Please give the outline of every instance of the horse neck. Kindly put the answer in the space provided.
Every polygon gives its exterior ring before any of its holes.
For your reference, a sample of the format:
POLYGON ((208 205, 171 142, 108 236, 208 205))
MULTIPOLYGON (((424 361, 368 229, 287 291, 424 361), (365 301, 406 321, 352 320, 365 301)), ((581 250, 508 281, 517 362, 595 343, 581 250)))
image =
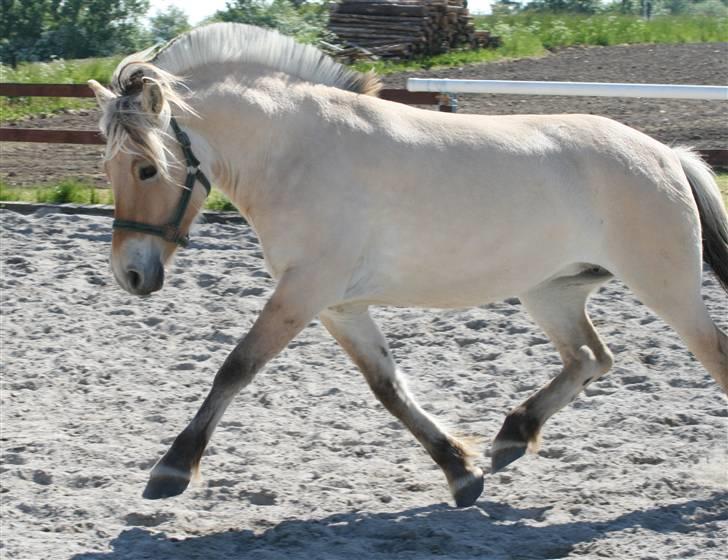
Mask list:
POLYGON ((304 139, 304 132, 316 117, 300 108, 300 95, 286 95, 285 86, 278 88, 266 83, 264 88, 225 89, 213 86, 203 92, 196 90, 192 106, 201 118, 186 118, 185 123, 191 131, 193 149, 197 151, 195 137, 199 138, 204 155, 197 156, 204 164, 203 171, 209 171, 214 185, 249 219, 253 209, 262 199, 269 198, 276 185, 275 175, 278 167, 291 159, 296 149, 304 139))

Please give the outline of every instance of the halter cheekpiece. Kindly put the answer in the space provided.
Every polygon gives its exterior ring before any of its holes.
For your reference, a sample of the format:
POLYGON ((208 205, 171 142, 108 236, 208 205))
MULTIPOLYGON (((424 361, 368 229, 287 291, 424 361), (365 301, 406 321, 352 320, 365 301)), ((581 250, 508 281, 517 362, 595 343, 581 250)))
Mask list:
POLYGON ((169 121, 186 160, 187 174, 181 197, 172 219, 166 225, 158 226, 135 221, 115 219, 112 225, 112 229, 124 229, 157 236, 169 242, 173 242, 182 247, 188 246, 190 235, 181 233, 180 226, 189 204, 195 183, 198 180, 206 190, 206 196, 210 195, 211 185, 207 177, 199 168, 200 163, 193 153, 189 137, 179 126, 176 120, 173 116, 169 121))

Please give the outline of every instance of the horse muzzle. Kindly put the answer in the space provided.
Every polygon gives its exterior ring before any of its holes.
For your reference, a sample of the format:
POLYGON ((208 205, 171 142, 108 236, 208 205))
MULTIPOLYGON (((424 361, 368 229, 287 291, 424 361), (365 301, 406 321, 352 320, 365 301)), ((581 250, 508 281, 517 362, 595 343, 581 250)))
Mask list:
POLYGON ((136 295, 146 295, 159 290, 163 287, 164 281, 164 268, 160 261, 152 261, 148 266, 140 267, 129 266, 124 272, 124 282, 121 283, 123 288, 130 293, 136 295))
POLYGON ((164 286, 164 266, 162 262, 160 251, 153 244, 136 241, 131 241, 120 251, 113 251, 111 263, 114 276, 118 284, 126 291, 134 295, 147 295, 159 290, 164 286))

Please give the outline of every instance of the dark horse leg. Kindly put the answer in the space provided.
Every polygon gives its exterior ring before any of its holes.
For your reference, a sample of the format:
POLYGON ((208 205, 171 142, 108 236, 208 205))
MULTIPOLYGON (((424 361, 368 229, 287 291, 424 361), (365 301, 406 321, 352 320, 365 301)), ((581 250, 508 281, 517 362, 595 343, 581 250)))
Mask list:
POLYGON ((543 329, 559 351, 564 364, 562 371, 548 384, 509 413, 493 444, 492 455, 492 473, 502 469, 525 454, 527 449, 537 448, 540 431, 547 419, 574 399, 586 386, 606 373, 612 366, 612 355, 597 334, 586 312, 586 302, 591 292, 612 277, 608 272, 596 268, 578 275, 558 278, 522 296, 521 300, 533 318, 543 329))
POLYGON ((322 308, 331 303, 327 295, 333 293, 312 269, 290 271, 284 275, 250 331, 238 344, 225 361, 215 377, 211 390, 194 418, 175 440, 170 448, 153 469, 142 497, 150 499, 166 498, 180 494, 186 489, 193 474, 198 470, 201 457, 222 415, 237 393, 249 383, 265 363, 281 351, 316 315, 322 308))
POLYGON ((477 499, 483 490, 483 474, 481 469, 473 465, 472 456, 463 444, 447 433, 425 412, 421 409, 407 389, 397 370, 386 341, 364 306, 344 309, 338 307, 336 311, 328 309, 319 315, 323 324, 346 351, 361 371, 375 395, 390 413, 399 419, 421 443, 433 459, 444 471, 452 494, 458 507, 471 506, 477 499))

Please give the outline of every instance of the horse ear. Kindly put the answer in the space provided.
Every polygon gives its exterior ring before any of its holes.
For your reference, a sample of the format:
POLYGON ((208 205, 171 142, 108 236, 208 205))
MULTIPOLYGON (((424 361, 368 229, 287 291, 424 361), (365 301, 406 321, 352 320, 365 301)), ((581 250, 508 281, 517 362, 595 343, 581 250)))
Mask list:
POLYGON ((114 93, 108 89, 104 87, 98 82, 92 79, 87 81, 87 84, 94 93, 96 98, 99 105, 102 106, 110 101, 116 97, 114 93))
POLYGON ((161 88, 154 80, 144 79, 141 97, 142 108, 145 113, 159 114, 163 107, 164 100, 161 88))

